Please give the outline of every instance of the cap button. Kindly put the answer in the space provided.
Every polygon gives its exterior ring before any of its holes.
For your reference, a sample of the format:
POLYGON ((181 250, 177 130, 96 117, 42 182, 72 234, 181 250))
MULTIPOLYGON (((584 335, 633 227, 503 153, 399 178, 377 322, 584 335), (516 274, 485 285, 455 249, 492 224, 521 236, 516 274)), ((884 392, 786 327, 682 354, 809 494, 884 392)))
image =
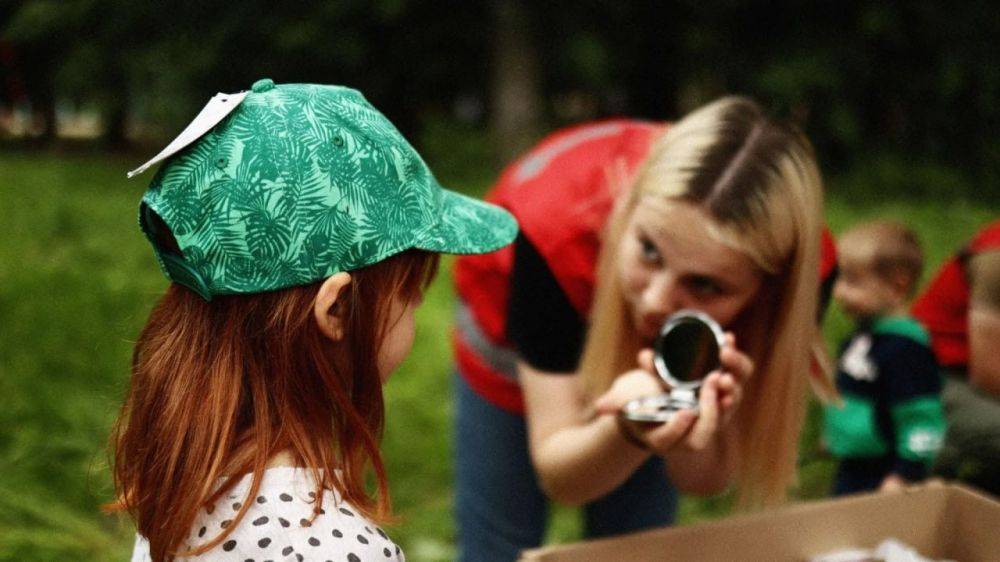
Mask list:
POLYGON ((268 91, 275 87, 273 80, 269 78, 265 78, 258 80, 252 85, 251 90, 255 93, 260 93, 268 91))

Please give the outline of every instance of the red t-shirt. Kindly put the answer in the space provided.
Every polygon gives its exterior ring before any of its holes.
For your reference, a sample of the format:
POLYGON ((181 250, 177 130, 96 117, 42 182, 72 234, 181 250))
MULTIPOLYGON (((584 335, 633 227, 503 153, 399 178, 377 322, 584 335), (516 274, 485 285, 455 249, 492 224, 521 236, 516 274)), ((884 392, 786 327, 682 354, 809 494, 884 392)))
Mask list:
POLYGON ((970 257, 990 250, 1000 250, 1000 221, 995 221, 981 230, 965 248, 944 264, 926 290, 913 304, 912 313, 930 332, 932 346, 938 361, 943 366, 965 368, 968 363, 968 316, 970 292, 965 266, 970 257))

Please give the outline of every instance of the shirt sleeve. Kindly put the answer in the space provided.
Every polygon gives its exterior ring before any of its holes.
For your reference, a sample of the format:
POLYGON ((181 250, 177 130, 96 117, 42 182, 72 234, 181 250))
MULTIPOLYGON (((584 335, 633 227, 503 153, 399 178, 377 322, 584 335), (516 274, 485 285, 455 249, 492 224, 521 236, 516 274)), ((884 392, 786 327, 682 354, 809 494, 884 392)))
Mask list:
POLYGON ((518 234, 514 244, 514 254, 506 329, 507 338, 515 347, 521 359, 534 368, 542 371, 571 374, 575 373, 582 350, 586 328, 584 322, 563 291, 545 260, 531 242, 522 234, 518 234))
POLYGON ((887 339, 879 365, 880 376, 885 382, 889 408, 895 440, 895 460, 894 472, 912 482, 926 477, 927 469, 939 450, 944 436, 945 423, 941 398, 941 380, 933 354, 928 347, 908 338, 899 336, 882 336, 887 339))

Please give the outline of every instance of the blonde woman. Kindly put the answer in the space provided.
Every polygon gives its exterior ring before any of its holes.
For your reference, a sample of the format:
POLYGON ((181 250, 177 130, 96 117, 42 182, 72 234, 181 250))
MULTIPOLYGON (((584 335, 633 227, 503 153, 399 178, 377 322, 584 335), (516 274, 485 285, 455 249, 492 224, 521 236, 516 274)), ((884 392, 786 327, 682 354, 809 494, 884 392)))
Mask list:
POLYGON ((678 490, 700 494, 717 493, 734 482, 745 504, 781 502, 794 474, 794 460, 816 337, 820 278, 832 272, 832 251, 821 262, 822 186, 812 149, 801 133, 767 118, 753 101, 731 96, 705 106, 671 126, 622 119, 586 125, 553 134, 506 170, 488 199, 512 211, 523 228, 512 249, 490 255, 459 258, 455 274, 462 303, 455 338, 457 365, 457 507, 460 560, 510 560, 522 549, 539 544, 544 534, 547 499, 584 506, 586 534, 592 538, 672 523, 678 490), (614 416, 628 400, 661 391, 651 371, 649 346, 665 317, 683 308, 700 309, 717 319, 728 332, 721 358, 723 368, 709 377, 700 396, 700 416, 685 414, 636 438, 621 432, 614 416))

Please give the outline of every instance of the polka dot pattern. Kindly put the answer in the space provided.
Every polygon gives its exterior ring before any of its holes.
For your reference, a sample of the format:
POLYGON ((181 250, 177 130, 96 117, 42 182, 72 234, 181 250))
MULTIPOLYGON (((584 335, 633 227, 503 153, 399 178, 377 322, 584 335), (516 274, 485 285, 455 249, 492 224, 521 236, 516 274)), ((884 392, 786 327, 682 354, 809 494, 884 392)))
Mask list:
MULTIPOLYGON (((199 513, 185 542, 197 547, 217 538, 222 532, 231 531, 220 544, 198 556, 174 559, 178 561, 265 562, 304 562, 308 560, 335 562, 404 561, 406 556, 382 529, 375 525, 333 491, 325 490, 318 498, 310 471, 277 466, 266 471, 258 495, 247 498, 251 478, 245 477, 228 494, 229 502, 223 501, 217 506, 207 506, 199 513), (235 514, 245 508, 245 516, 237 523, 235 514)), ((131 562, 149 562, 148 544, 138 536, 131 562)))

